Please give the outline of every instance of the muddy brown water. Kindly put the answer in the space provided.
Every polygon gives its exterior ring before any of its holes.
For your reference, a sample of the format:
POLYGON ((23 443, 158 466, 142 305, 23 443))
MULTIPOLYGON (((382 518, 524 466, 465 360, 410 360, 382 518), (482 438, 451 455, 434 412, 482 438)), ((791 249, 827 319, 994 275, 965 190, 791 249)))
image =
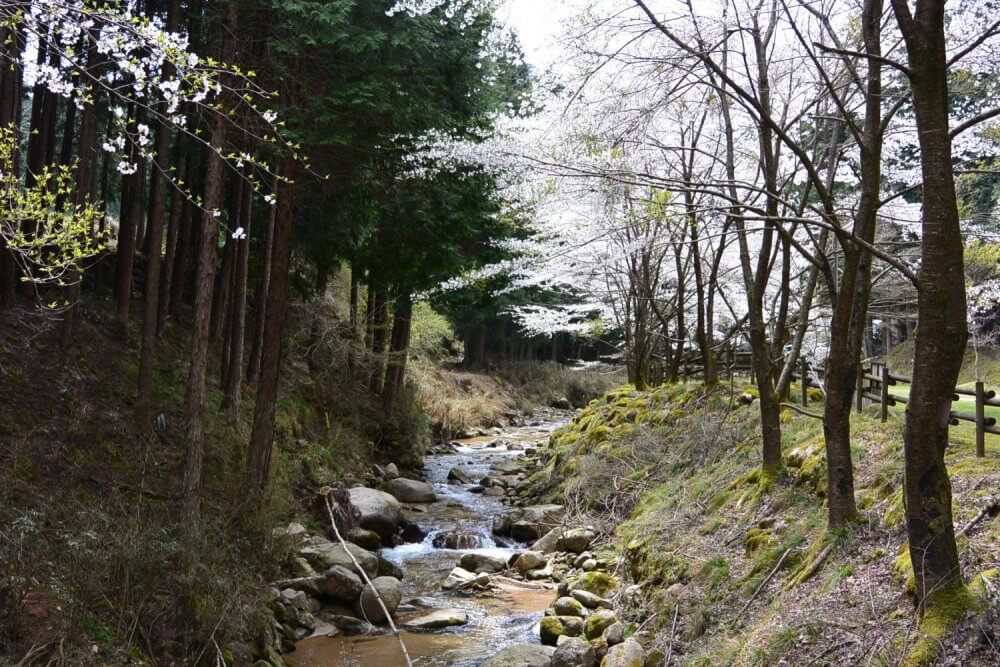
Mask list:
MULTIPOLYGON (((491 534, 492 516, 510 511, 499 499, 469 492, 470 485, 448 484, 447 472, 456 465, 468 470, 475 481, 490 473, 490 466, 518 456, 523 445, 543 441, 560 422, 550 420, 512 429, 498 436, 481 437, 464 440, 454 453, 428 455, 425 459, 425 479, 436 487, 438 502, 421 506, 407 506, 404 513, 429 533, 423 542, 382 550, 383 555, 404 569, 404 605, 414 610, 397 612, 396 623, 402 628, 408 620, 437 609, 461 609, 469 615, 469 623, 464 626, 426 632, 401 632, 413 663, 422 667, 476 667, 508 644, 538 641, 537 625, 555 593, 549 588, 529 588, 503 584, 495 595, 470 595, 442 591, 439 586, 463 554, 470 551, 507 558, 524 545, 498 545, 491 534), (481 547, 469 550, 437 549, 432 544, 435 534, 455 529, 472 532, 480 536, 481 547)), ((327 635, 337 631, 320 621, 313 636, 298 642, 295 651, 282 657, 292 667, 329 667, 352 666, 393 667, 406 664, 394 635, 364 636, 327 635)))

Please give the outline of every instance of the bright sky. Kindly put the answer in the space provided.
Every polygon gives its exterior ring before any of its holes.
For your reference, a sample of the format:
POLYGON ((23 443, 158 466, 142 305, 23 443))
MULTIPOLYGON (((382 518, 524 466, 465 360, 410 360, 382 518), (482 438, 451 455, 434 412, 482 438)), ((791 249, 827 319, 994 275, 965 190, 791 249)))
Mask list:
POLYGON ((576 0, 508 0, 499 13, 500 18, 519 35, 525 52, 527 61, 538 68, 543 70, 557 58, 559 50, 558 37, 563 30, 564 20, 576 3, 576 0))

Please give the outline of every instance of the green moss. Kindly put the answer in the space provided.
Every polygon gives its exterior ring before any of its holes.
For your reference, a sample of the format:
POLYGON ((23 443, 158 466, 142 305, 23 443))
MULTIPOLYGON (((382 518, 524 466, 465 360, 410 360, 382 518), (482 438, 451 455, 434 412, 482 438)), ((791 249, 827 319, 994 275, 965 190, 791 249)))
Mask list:
POLYGON ((893 527, 902 523, 905 511, 902 489, 893 493, 890 497, 886 508, 882 516, 882 522, 885 527, 893 527))
POLYGON ((909 649, 902 663, 903 667, 921 667, 931 664, 936 658, 943 639, 947 636, 955 625, 966 613, 979 607, 979 600, 961 580, 956 580, 939 588, 929 595, 925 601, 918 625, 918 639, 909 649))
POLYGON ((578 590, 584 590, 600 596, 605 597, 618 588, 618 580, 614 577, 604 572, 592 571, 584 574, 575 581, 574 588, 578 590))
POLYGON ((774 545, 775 541, 771 530, 760 528, 752 528, 744 535, 744 546, 746 555, 750 556, 763 549, 774 545))
POLYGON ((904 584, 904 591, 907 596, 912 597, 916 597, 916 582, 909 550, 908 546, 908 542, 904 542, 896 558, 893 562, 892 570, 894 575, 904 584))
POLYGON ((824 441, 822 436, 818 436, 791 450, 785 457, 786 466, 793 471, 795 484, 805 487, 819 497, 825 497, 827 484, 827 472, 824 441))

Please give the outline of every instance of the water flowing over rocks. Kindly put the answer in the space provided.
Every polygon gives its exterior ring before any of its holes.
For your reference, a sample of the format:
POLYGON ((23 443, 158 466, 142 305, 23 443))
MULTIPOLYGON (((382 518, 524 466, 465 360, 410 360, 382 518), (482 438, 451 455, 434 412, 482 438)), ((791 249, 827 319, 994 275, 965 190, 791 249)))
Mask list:
POLYGON ((595 547, 599 531, 567 519, 565 507, 558 504, 515 506, 524 483, 541 465, 534 443, 548 431, 547 425, 535 431, 516 431, 436 446, 425 460, 425 477, 410 470, 405 478, 388 465, 375 471, 378 488, 354 487, 347 493, 357 525, 344 530, 353 539, 346 548, 322 536, 309 535, 299 523, 275 531, 296 546, 296 555, 312 573, 295 579, 287 588, 295 594, 279 602, 286 620, 304 616, 312 631, 288 622, 282 650, 297 649, 284 655, 287 664, 303 667, 349 664, 402 664, 396 639, 386 632, 386 620, 372 588, 363 582, 347 551, 353 554, 373 582, 402 633, 412 658, 426 665, 472 667, 588 667, 612 659, 625 666, 638 655, 634 646, 609 652, 624 643, 624 625, 614 612, 611 598, 618 594, 619 581, 611 574, 617 561, 602 557, 595 547))

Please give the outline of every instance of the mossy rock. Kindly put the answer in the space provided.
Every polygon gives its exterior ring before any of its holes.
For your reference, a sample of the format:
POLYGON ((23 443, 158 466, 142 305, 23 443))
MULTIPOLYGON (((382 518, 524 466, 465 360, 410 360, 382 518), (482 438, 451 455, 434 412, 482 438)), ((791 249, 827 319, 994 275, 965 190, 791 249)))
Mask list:
POLYGON ((580 636, 584 630, 584 624, 583 619, 573 616, 547 616, 542 619, 540 626, 540 637, 542 644, 550 646, 556 646, 560 636, 569 636, 573 637, 580 636))
POLYGON ((601 597, 606 597, 619 586, 616 578, 604 572, 594 571, 588 572, 579 577, 572 585, 572 590, 583 590, 592 593, 601 597))
POLYGON ((602 636, 605 630, 619 620, 617 616, 613 611, 606 609, 600 609, 588 617, 584 623, 583 631, 584 635, 587 639, 594 639, 602 636))

